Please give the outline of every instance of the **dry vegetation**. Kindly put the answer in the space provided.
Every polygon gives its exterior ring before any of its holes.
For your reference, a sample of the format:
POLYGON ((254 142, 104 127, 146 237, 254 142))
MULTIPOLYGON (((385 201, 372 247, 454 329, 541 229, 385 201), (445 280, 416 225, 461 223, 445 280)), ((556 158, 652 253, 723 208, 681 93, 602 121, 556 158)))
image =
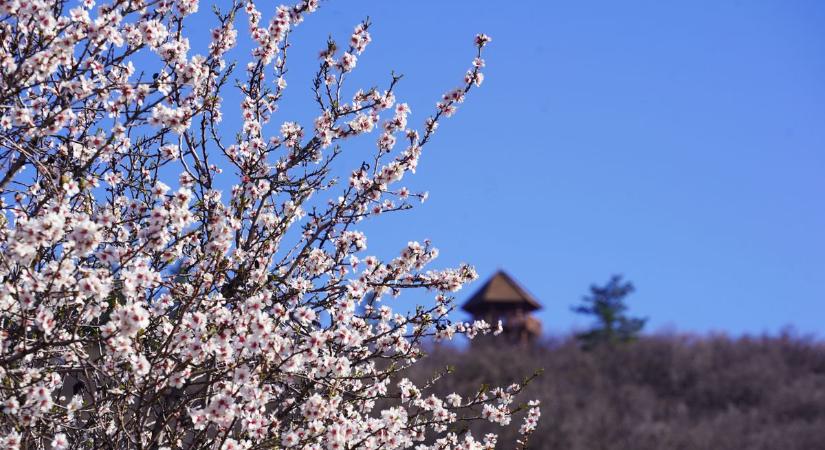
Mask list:
MULTIPOLYGON (((825 343, 787 333, 777 337, 748 337, 733 339, 725 336, 691 337, 679 335, 660 335, 645 337, 635 342, 591 351, 580 350, 573 339, 553 339, 533 348, 521 349, 482 344, 465 351, 449 347, 435 347, 424 363, 413 367, 411 377, 420 381, 447 364, 455 367, 455 372, 441 381, 440 389, 444 391, 470 392, 485 383, 494 385, 521 380, 524 376, 543 369, 543 374, 531 383, 524 397, 542 399, 542 416, 539 428, 530 441, 530 447, 540 449, 593 450, 701 449, 730 450, 795 450, 823 448, 825 441, 825 343)), ((502 435, 498 447, 510 448, 515 436, 502 435)))

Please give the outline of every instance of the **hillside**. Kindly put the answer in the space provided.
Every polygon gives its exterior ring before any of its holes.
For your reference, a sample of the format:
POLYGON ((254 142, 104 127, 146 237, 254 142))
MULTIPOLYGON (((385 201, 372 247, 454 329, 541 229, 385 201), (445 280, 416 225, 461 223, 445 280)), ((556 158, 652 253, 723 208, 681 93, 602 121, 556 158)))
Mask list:
MULTIPOLYGON (((469 392, 485 383, 496 385, 507 384, 543 368, 543 374, 530 384, 523 399, 539 398, 542 403, 541 425, 529 443, 532 449, 596 450, 710 449, 721 450, 810 450, 825 447, 825 342, 786 334, 778 337, 748 337, 734 339, 722 336, 692 337, 681 335, 659 335, 645 337, 636 342, 587 352, 580 350, 572 339, 554 339, 530 349, 516 349, 508 346, 478 345, 466 350, 435 346, 427 359, 410 373, 411 378, 422 381, 439 368, 448 365, 455 367, 455 372, 440 381, 439 392, 469 392)), ((497 448, 512 448, 512 435, 504 435, 497 448)))

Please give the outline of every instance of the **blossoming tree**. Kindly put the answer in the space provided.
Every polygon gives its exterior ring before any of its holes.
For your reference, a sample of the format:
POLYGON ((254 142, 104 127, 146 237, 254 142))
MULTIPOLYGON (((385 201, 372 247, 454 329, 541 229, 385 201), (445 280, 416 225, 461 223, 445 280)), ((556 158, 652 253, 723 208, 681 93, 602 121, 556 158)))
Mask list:
MULTIPOLYGON (((395 100, 394 89, 400 78, 392 75, 384 89, 359 90, 345 99, 344 82, 370 41, 369 22, 358 23, 346 45, 330 41, 322 51, 312 90, 319 113, 311 127, 288 121, 272 124, 284 88, 290 32, 318 7, 316 0, 261 11, 254 1, 218 2, 207 55, 190 55, 184 17, 198 10, 197 0, 118 0, 96 6, 94 1, 0 0, 0 278, 0 448, 215 448, 487 448, 495 446, 495 435, 474 437, 465 426, 469 420, 489 420, 506 425, 521 407, 513 401, 522 386, 481 390, 473 396, 438 398, 403 377, 404 369, 421 357, 423 340, 491 332, 489 324, 449 322, 453 292, 477 276, 471 266, 428 271, 438 251, 428 242, 412 242, 390 258, 366 255, 367 241, 357 224, 373 215, 408 209, 423 196, 398 185, 412 171, 442 119, 453 114, 468 92, 483 82, 481 51, 491 39, 483 34, 475 37, 477 54, 460 87, 444 95, 419 130, 408 126, 410 107, 395 100), (372 132, 377 135, 374 154, 343 177, 335 176, 332 163, 342 154, 342 141, 372 132), (239 91, 243 124, 230 138, 220 130, 222 91, 239 91), (253 50, 248 64, 239 68, 223 59, 238 39, 236 18, 245 16, 253 50), (433 292, 433 303, 404 309, 393 299, 405 290, 419 288, 433 292), (158 68, 153 77, 139 69, 149 57, 158 68)), ((534 428, 540 411, 531 403, 521 430, 527 435, 534 428)))

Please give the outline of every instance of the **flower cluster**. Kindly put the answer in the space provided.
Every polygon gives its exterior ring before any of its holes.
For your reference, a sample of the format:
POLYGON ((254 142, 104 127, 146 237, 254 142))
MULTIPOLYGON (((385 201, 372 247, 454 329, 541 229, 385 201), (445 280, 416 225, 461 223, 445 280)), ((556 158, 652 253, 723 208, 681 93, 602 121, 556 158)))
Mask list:
MULTIPOLYGON (((511 422, 518 386, 439 398, 431 385, 414 385, 402 373, 423 356, 423 341, 494 332, 489 323, 451 321, 452 293, 477 277, 471 265, 434 270, 439 251, 427 240, 407 242, 396 255, 369 254, 361 223, 375 216, 413 208, 411 200, 427 198, 397 184, 414 171, 441 118, 449 115, 483 79, 481 52, 490 37, 477 36, 475 60, 461 87, 446 95, 420 129, 411 124, 411 108, 395 99, 396 75, 383 88, 355 89, 344 85, 371 40, 368 21, 357 24, 344 47, 328 41, 313 81, 314 102, 319 108, 313 125, 285 119, 273 135, 268 126, 285 88, 291 32, 319 7, 318 0, 303 0, 294 5, 262 8, 253 0, 218 3, 209 45, 196 45, 197 30, 187 37, 188 16, 201 9, 198 0, 53 2, 0 0, 0 166, 0 449, 60 449, 93 447, 174 449, 325 448, 493 448, 496 435, 477 437, 457 424, 482 418, 503 426, 511 422), (344 140, 374 132, 375 148, 353 168, 339 169, 344 140), (227 82, 238 78, 243 125, 237 131, 220 128, 223 97, 233 93, 227 82), (237 69, 222 58, 243 39, 253 43, 249 63, 237 69), (411 289, 429 290, 434 300, 411 306, 394 298, 411 289), (237 32, 235 19, 247 15, 247 33, 237 32)), ((534 407, 521 430, 527 435, 535 426, 539 409, 534 407)))
POLYGON ((159 103, 152 111, 152 115, 149 119, 149 123, 156 126, 166 127, 178 134, 185 132, 191 125, 191 119, 192 113, 186 107, 180 108, 171 108, 159 103))
POLYGON ((520 428, 520 433, 526 435, 532 433, 536 429, 540 415, 541 415, 538 401, 530 401, 529 403, 530 409, 528 410, 528 414, 520 428))

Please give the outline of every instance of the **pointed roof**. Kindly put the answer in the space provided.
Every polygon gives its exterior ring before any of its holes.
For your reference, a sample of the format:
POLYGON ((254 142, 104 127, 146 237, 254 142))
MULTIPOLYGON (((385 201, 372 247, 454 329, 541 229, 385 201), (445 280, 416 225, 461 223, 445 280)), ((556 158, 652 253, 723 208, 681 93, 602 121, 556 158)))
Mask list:
POLYGON ((506 308, 520 306, 524 308, 528 311, 533 311, 541 308, 541 306, 535 298, 531 295, 509 275, 502 270, 498 270, 462 307, 465 311, 472 313, 484 308, 494 306, 506 308))

